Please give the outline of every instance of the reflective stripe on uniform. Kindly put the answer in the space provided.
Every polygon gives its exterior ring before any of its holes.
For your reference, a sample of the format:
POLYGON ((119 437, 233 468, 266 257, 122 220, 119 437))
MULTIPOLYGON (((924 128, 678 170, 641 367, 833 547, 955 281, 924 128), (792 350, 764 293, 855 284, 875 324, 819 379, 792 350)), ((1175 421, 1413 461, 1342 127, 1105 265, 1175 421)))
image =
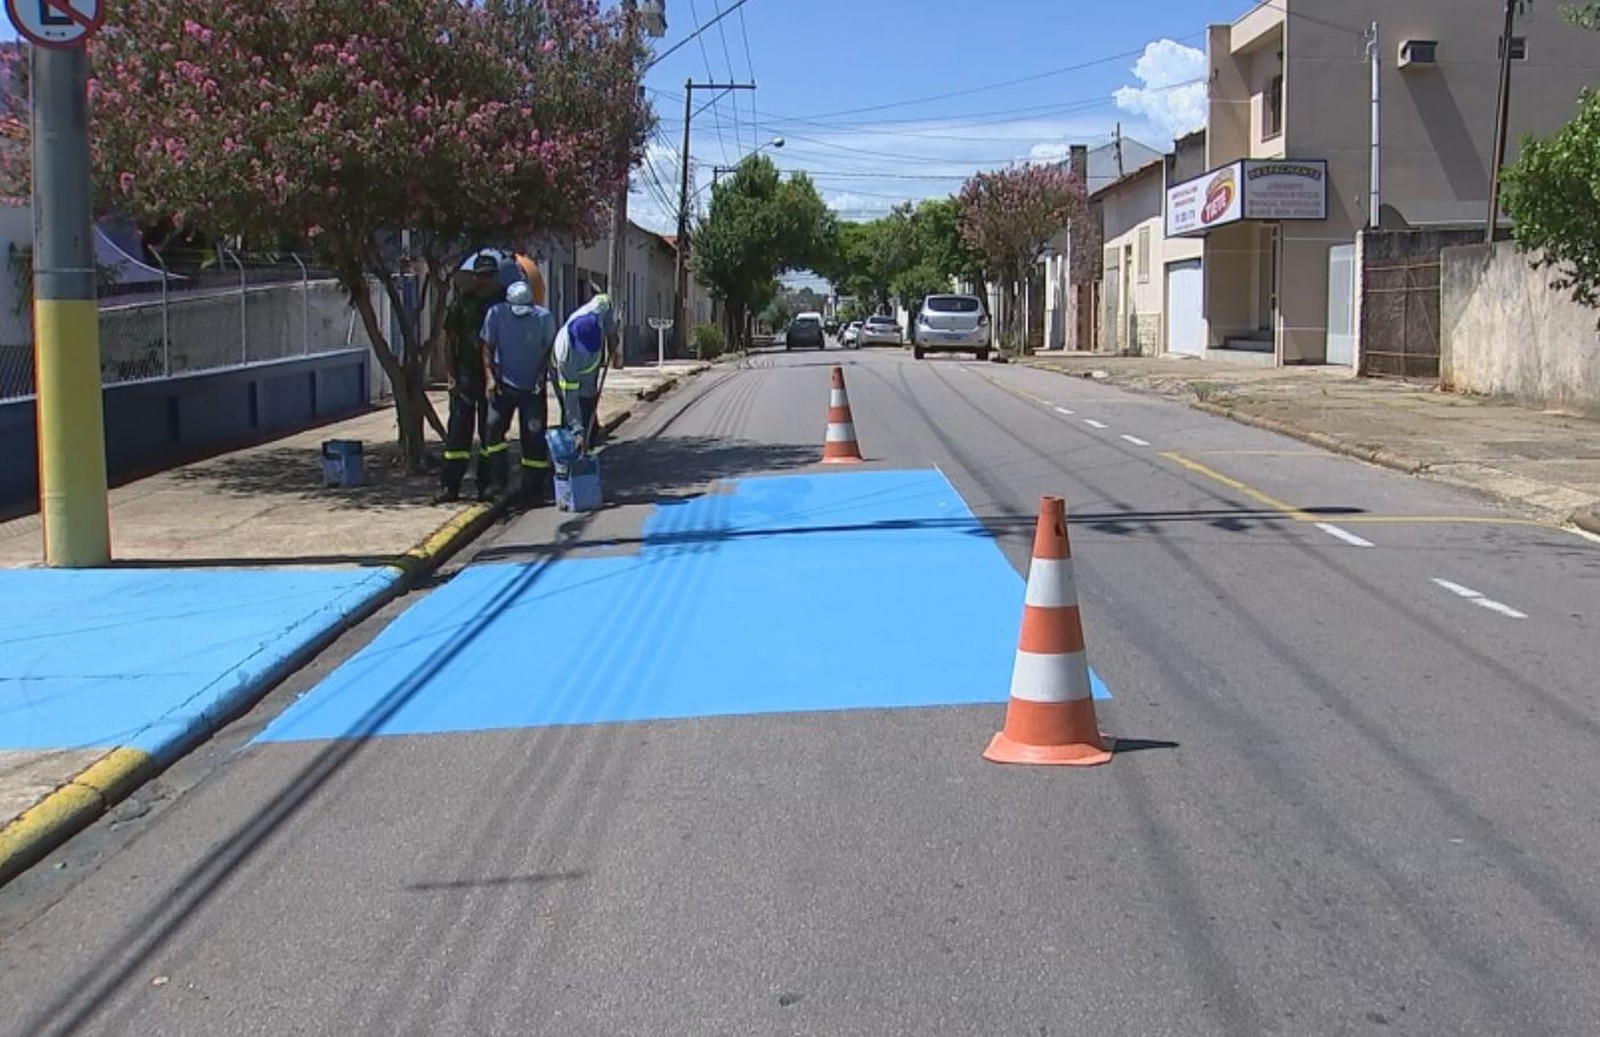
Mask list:
POLYGON ((569 381, 562 379, 558 379, 558 388, 563 391, 573 391, 581 388, 581 383, 576 381, 569 381))
POLYGON ((448 449, 443 452, 443 459, 448 461, 453 460, 469 460, 472 456, 473 452, 470 450, 450 450, 448 449))
POLYGON ((587 367, 580 369, 579 374, 586 375, 594 372, 599 368, 604 357, 604 352, 596 352, 594 362, 587 367))
POLYGON ((521 466, 525 468, 536 469, 546 469, 550 467, 550 462, 546 460, 523 458, 521 460, 521 466))
POLYGON ((500 443, 486 447, 482 452, 486 455, 496 455, 509 449, 509 442, 502 442, 500 443))

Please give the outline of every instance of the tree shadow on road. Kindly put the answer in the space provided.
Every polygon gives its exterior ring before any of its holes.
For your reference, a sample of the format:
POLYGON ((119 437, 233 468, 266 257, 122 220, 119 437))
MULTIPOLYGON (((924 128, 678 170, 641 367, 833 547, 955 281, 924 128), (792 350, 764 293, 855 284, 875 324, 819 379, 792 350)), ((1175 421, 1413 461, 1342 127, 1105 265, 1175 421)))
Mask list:
POLYGON ((426 506, 438 484, 437 469, 408 475, 400 458, 398 443, 363 443, 363 486, 346 488, 324 486, 320 447, 285 445, 226 455, 170 472, 170 477, 180 484, 230 496, 314 501, 335 510, 366 510, 426 506))
POLYGON ((820 447, 791 444, 773 444, 700 435, 689 435, 618 441, 604 450, 601 457, 607 502, 616 506, 652 504, 690 499, 711 492, 718 481, 790 471, 815 465, 820 461, 820 447))

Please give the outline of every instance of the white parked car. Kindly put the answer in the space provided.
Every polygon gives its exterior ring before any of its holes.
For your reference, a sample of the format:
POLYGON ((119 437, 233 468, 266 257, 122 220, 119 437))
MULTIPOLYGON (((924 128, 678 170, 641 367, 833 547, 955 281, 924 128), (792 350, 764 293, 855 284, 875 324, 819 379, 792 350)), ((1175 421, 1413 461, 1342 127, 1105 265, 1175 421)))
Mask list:
POLYGON ((884 345, 900 345, 902 340, 901 328, 895 318, 889 315, 872 315, 861 327, 858 334, 858 342, 861 346, 884 345))
POLYGON ((926 296, 919 311, 913 336, 913 351, 915 359, 921 359, 929 352, 973 352, 980 361, 988 360, 991 347, 990 322, 979 298, 971 295, 942 294, 926 296))
POLYGON ((862 326, 862 321, 852 321, 845 326, 840 335, 842 345, 847 348, 856 348, 859 344, 859 333, 862 326))

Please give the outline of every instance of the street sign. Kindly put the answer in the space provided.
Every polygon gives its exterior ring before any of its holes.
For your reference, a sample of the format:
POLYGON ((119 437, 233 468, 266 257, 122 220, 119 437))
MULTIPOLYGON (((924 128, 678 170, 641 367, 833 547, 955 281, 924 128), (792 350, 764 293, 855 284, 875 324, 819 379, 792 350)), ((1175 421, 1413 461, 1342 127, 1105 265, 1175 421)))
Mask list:
POLYGON ((673 326, 674 320, 670 317, 648 317, 649 326, 658 331, 658 369, 664 367, 666 360, 666 331, 673 326))
POLYGON ((101 27, 105 15, 104 0, 5 0, 6 11, 12 24, 21 36, 38 46, 61 49, 78 48, 101 27))

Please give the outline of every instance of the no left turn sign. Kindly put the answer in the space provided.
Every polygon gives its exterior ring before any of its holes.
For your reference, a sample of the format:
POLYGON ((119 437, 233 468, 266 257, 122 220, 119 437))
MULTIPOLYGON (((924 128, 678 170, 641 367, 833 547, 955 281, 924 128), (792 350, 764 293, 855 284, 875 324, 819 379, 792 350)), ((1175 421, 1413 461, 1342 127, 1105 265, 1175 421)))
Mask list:
POLYGON ((78 47, 100 28, 104 18, 104 0, 5 0, 6 10, 11 22, 22 37, 39 46, 64 49, 78 47))

